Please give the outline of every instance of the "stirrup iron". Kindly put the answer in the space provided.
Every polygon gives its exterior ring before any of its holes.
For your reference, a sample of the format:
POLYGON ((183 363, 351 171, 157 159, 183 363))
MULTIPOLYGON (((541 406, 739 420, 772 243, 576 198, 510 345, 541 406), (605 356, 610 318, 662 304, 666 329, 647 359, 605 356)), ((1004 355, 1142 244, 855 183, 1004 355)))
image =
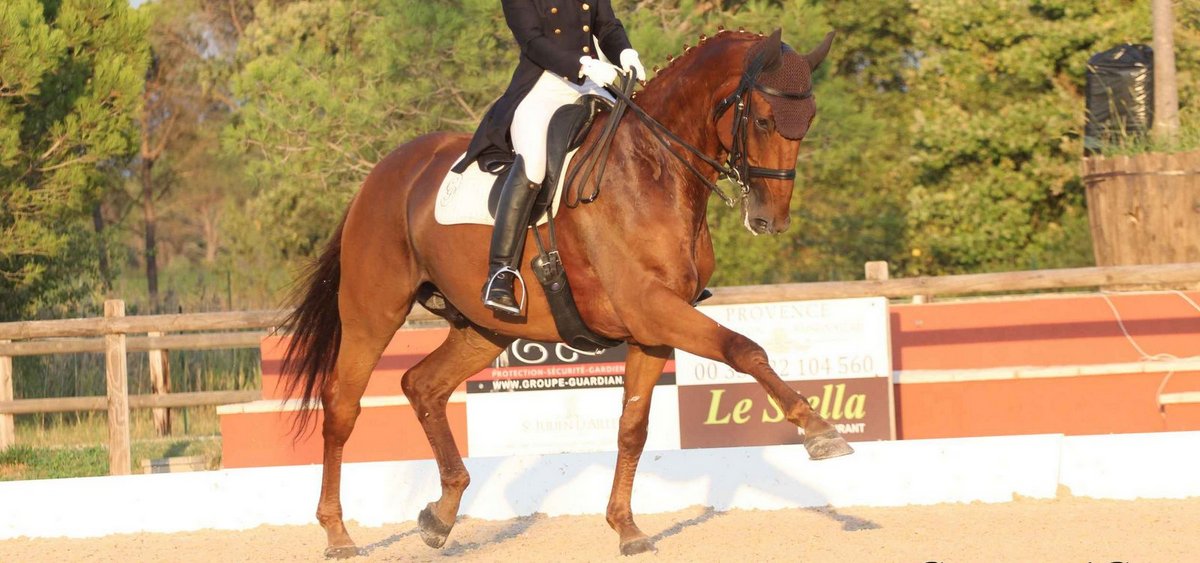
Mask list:
POLYGON ((525 283, 522 276, 519 271, 508 266, 503 266, 490 277, 484 289, 484 305, 490 309, 501 312, 507 313, 513 316, 520 316, 525 309, 527 291, 525 283), (490 295, 493 285, 498 277, 506 273, 510 273, 514 276, 515 280, 513 291, 515 299, 516 287, 518 283, 521 291, 520 301, 515 309, 510 306, 494 301, 487 297, 490 295))

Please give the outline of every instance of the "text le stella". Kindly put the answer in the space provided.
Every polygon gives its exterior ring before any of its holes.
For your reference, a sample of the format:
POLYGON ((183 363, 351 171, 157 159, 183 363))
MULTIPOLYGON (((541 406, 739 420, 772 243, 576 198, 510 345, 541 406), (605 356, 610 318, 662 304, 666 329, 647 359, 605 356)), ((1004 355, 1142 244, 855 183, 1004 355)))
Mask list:
MULTIPOLYGON (((813 410, 818 411, 821 417, 830 420, 862 420, 865 416, 865 394, 851 394, 847 397, 845 391, 846 384, 825 384, 821 396, 809 396, 808 401, 813 410)), ((743 424, 750 420, 750 412, 754 409, 753 399, 747 398, 738 401, 730 408, 723 404, 724 389, 712 389, 710 407, 704 425, 743 424)), ((768 405, 761 410, 761 423, 777 423, 784 420, 784 414, 780 406, 772 398, 767 397, 768 405)))

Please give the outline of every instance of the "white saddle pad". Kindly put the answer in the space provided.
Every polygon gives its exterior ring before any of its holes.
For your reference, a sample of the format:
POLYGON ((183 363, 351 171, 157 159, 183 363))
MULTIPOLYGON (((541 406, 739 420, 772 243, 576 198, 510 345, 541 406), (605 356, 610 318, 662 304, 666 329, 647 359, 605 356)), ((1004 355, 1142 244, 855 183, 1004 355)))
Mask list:
MULTIPOLYGON (((462 175, 450 171, 443 180, 439 188, 435 208, 435 220, 442 225, 469 224, 494 225, 494 219, 488 211, 488 202, 490 191, 496 180, 497 175, 483 171, 474 162, 462 175)), ((576 151, 572 151, 566 156, 563 168, 564 173, 560 175, 551 208, 551 214, 556 216, 561 203, 565 173, 576 151)), ((541 225, 546 223, 548 219, 544 215, 536 224, 541 225)))

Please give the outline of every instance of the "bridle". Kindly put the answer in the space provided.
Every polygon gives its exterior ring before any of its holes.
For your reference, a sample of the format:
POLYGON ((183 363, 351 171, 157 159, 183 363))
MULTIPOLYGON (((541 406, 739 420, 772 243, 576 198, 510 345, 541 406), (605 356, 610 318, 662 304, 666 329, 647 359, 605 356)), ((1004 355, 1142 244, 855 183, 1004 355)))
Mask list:
POLYGON ((738 88, 715 107, 714 115, 718 120, 730 107, 734 108, 731 137, 732 142, 726 167, 734 173, 729 178, 740 186, 744 197, 749 192, 748 181, 741 180, 759 177, 783 180, 793 180, 796 175, 795 167, 788 169, 765 168, 750 166, 748 158, 748 126, 753 98, 749 93, 751 89, 755 89, 767 95, 793 100, 804 100, 812 97, 812 89, 801 92, 785 92, 759 83, 757 79, 762 69, 752 72, 750 68, 744 73, 738 88))
POLYGON ((574 207, 581 203, 590 203, 598 197, 608 151, 617 126, 626 109, 630 109, 650 131, 657 141, 682 163, 703 183, 729 206, 733 207, 750 193, 750 183, 753 178, 792 180, 797 176, 795 167, 783 169, 750 166, 748 151, 749 120, 752 101, 751 90, 757 90, 767 95, 792 100, 802 100, 812 98, 812 89, 800 92, 781 91, 757 82, 763 68, 762 58, 757 58, 747 66, 736 89, 714 107, 713 116, 718 120, 732 107, 734 111, 731 133, 732 145, 725 163, 715 160, 696 147, 684 141, 635 103, 631 95, 637 81, 625 76, 621 88, 608 88, 618 98, 599 140, 585 151, 580 162, 582 163, 566 181, 566 186, 572 186, 579 172, 586 169, 582 182, 577 185, 574 197, 567 197, 567 207, 574 207), (737 197, 729 196, 714 182, 710 180, 682 154, 671 146, 667 139, 689 152, 718 172, 718 179, 725 178, 735 183, 741 190, 737 197), (598 162, 599 166, 591 192, 585 196, 584 188, 598 162))

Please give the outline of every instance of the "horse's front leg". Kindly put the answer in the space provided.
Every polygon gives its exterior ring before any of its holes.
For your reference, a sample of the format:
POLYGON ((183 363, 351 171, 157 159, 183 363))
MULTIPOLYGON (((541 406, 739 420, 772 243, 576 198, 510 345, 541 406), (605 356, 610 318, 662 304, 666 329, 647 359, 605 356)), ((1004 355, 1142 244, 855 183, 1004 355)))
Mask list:
POLYGON ((671 346, 702 357, 725 363, 735 370, 752 376, 781 407, 787 419, 803 430, 805 447, 812 459, 819 460, 850 454, 854 451, 833 426, 814 412, 807 400, 783 381, 769 364, 765 350, 750 339, 717 323, 665 288, 656 288, 637 301, 643 306, 623 317, 637 341, 671 346))
POLYGON ((612 490, 607 510, 607 521, 620 536, 620 550, 623 555, 632 555, 652 550, 654 544, 634 523, 631 505, 631 494, 635 474, 647 437, 648 418, 653 390, 671 350, 668 346, 648 348, 630 343, 627 357, 624 384, 623 409, 619 424, 618 445, 618 455, 612 490))

